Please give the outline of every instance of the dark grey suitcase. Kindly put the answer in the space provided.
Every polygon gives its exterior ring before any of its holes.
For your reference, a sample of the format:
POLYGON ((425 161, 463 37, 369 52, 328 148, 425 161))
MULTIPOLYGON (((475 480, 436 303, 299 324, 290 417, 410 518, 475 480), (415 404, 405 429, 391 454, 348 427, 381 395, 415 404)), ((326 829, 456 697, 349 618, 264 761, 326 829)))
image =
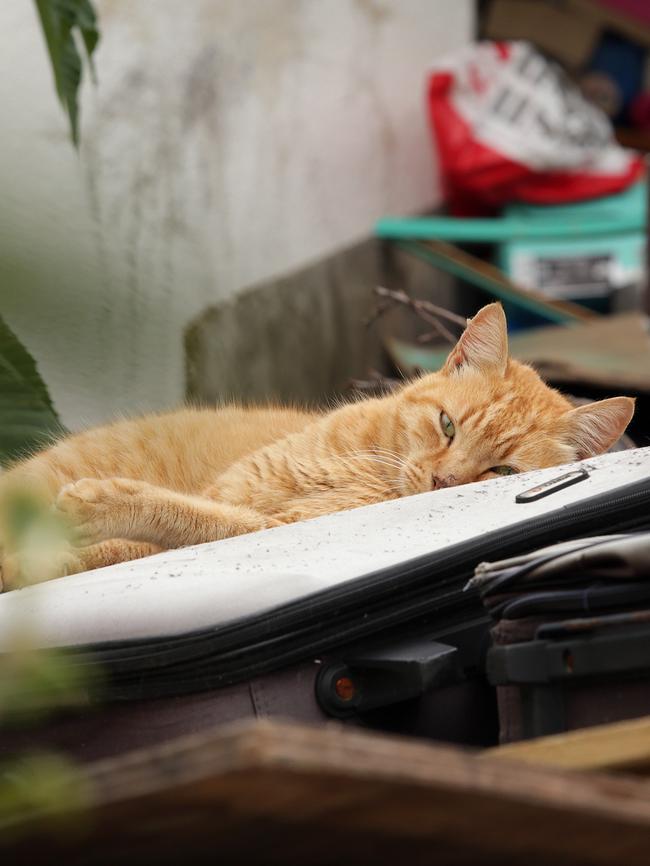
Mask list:
POLYGON ((650 532, 632 532, 557 544, 527 555, 493 564, 481 564, 470 586, 478 588, 494 622, 491 632, 494 644, 487 657, 488 679, 497 687, 502 743, 650 714, 650 532))

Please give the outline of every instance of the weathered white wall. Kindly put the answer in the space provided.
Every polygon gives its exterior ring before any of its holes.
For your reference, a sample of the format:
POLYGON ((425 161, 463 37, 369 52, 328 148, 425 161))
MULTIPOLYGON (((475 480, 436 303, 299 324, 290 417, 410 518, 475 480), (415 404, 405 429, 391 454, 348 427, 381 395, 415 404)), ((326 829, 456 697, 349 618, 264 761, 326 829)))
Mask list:
POLYGON ((0 5, 0 310, 35 355, 65 422, 72 426, 99 421, 121 411, 129 412, 175 404, 184 391, 183 327, 204 308, 252 284, 283 273, 369 234, 374 220, 385 212, 415 212, 436 202, 438 194, 423 101, 424 75, 433 59, 470 39, 473 0, 183 0, 97 0, 103 38, 96 57, 100 86, 85 88, 82 100, 82 148, 77 154, 70 144, 65 119, 55 99, 50 70, 32 2, 4 0, 0 5))

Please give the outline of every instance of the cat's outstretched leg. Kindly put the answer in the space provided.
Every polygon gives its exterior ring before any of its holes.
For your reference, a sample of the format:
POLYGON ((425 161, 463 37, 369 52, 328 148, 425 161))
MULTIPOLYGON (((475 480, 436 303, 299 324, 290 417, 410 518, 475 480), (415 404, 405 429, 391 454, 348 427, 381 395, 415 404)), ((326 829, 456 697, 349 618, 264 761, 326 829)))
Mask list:
POLYGON ((69 573, 91 570, 106 566, 147 557, 161 551, 161 547, 147 542, 133 541, 122 539, 111 539, 83 547, 75 550, 78 566, 75 572, 70 571, 69 573))
POLYGON ((56 502, 57 508, 72 521, 78 535, 79 543, 88 544, 110 539, 121 538, 149 542, 167 548, 181 547, 234 536, 270 527, 279 522, 251 509, 198 496, 188 495, 135 480, 119 478, 105 479, 88 478, 66 485, 60 492, 56 502))

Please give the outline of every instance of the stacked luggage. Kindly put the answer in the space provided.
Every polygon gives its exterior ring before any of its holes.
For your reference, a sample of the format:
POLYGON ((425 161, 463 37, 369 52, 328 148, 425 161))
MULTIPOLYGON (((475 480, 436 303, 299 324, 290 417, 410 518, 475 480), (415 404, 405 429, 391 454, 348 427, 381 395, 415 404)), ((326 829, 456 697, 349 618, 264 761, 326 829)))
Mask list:
MULTIPOLYGON (((277 715, 312 722, 334 717, 353 724, 454 741, 487 745, 498 737, 494 684, 499 694, 501 739, 510 740, 650 711, 645 680, 650 670, 650 554, 650 447, 603 455, 578 464, 436 491, 156 556, 36 585, 0 596, 0 652, 9 651, 13 622, 33 622, 36 647, 64 649, 68 660, 84 669, 91 707, 58 724, 96 725, 104 747, 119 749, 119 737, 111 738, 111 719, 119 718, 120 738, 136 716, 143 743, 236 718, 277 715), (95 674, 101 703, 92 707, 95 674), (188 721, 200 702, 200 721, 188 721)), ((12 738, 6 733, 1 748, 12 749, 12 738)))

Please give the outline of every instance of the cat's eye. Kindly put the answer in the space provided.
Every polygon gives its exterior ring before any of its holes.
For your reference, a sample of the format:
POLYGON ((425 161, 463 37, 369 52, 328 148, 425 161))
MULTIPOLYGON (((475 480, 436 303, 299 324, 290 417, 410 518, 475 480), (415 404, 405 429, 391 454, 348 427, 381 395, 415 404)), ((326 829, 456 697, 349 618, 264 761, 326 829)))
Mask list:
POLYGON ((453 423, 447 414, 443 410, 440 414, 440 424, 443 432, 445 436, 451 440, 453 440, 455 433, 455 427, 453 423))
POLYGON ((490 471, 498 475, 506 476, 507 475, 516 474, 516 470, 512 467, 507 465, 500 465, 502 466, 491 467, 490 471))

